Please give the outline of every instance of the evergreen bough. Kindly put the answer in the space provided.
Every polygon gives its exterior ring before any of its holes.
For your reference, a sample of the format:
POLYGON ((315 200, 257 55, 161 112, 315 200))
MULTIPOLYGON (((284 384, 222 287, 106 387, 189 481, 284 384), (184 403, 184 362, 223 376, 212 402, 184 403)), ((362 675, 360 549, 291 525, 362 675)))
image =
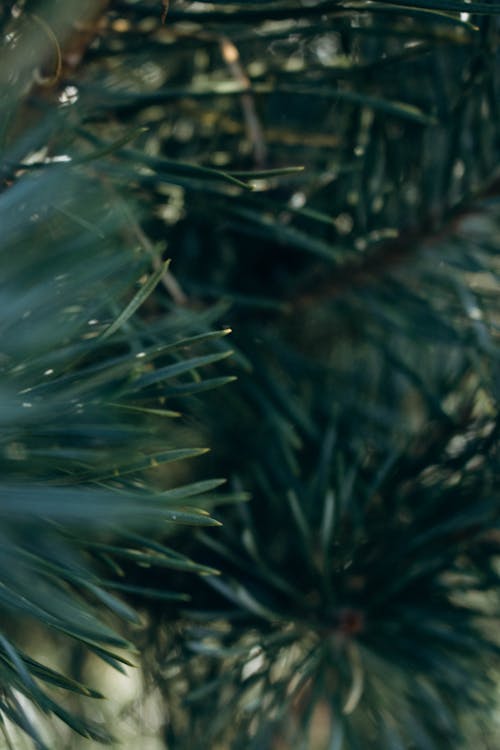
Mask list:
POLYGON ((90 698, 98 692, 34 657, 41 627, 62 634, 74 664, 92 652, 118 668, 133 640, 143 669, 165 698, 164 745, 171 750, 303 748, 337 750, 437 750, 495 746, 499 643, 498 638, 498 399, 499 101, 498 3, 448 0, 213 2, 34 2, 1 6, 2 179, 0 204, 2 462, 0 572, 0 709, 7 738, 16 724, 40 749, 64 742, 57 724, 40 725, 38 713, 54 714, 84 736, 105 741, 105 728, 80 716, 58 688, 90 698), (211 453, 195 462, 176 462, 203 453, 192 444, 210 445, 211 453))

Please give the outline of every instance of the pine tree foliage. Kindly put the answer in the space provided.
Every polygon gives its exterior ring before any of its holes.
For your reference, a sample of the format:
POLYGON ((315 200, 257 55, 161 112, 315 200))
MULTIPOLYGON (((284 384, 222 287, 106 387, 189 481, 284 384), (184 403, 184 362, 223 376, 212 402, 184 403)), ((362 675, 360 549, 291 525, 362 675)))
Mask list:
MULTIPOLYGON (((367 2, 316 0, 151 3, 114 0, 83 10, 76 4, 6 3, 2 41, 16 74, 2 80, 10 121, 4 133, 3 252, 5 438, 2 507, 5 517, 5 590, 23 598, 24 613, 81 641, 107 658, 124 644, 95 613, 97 601, 125 619, 133 615, 110 591, 156 591, 160 598, 140 601, 149 627, 138 638, 145 668, 165 697, 164 745, 171 750, 295 748, 429 750, 495 746, 494 708, 498 666, 498 433, 499 67, 497 3, 438 0, 367 2), (184 489, 166 489, 144 472, 151 463, 194 454, 183 446, 164 447, 165 435, 177 438, 168 413, 184 409, 213 452, 190 469, 184 489), (211 516, 178 505, 212 486, 206 476, 228 477, 232 495, 251 492, 251 502, 229 503, 216 510, 223 527, 177 533, 143 525, 158 519, 212 525, 211 516), (228 324, 233 328, 231 364, 222 336, 228 324), (109 568, 109 555, 124 565, 119 581, 109 568), (150 272, 134 298, 126 288, 150 272), (160 569, 135 568, 134 560, 160 569)), ((3 710, 39 742, 34 725, 19 708, 19 692, 61 717, 63 706, 39 687, 41 681, 73 686, 18 650, 11 634, 21 607, 11 600, 2 603, 12 620, 3 633, 3 710)))
MULTIPOLYGON (((167 424, 181 414, 166 405, 167 398, 215 386, 209 367, 231 352, 222 342, 228 330, 212 330, 213 314, 179 314, 172 310, 151 308, 147 324, 133 316, 168 271, 163 261, 153 270, 156 248, 148 255, 132 238, 135 206, 119 201, 92 166, 97 154, 53 153, 62 125, 57 107, 38 96, 31 113, 26 100, 33 86, 31 65, 44 62, 44 42, 55 44, 58 15, 43 18, 13 6, 3 34, 2 100, 5 114, 2 163, 0 282, 1 302, 1 375, 0 598, 2 629, 0 636, 0 716, 7 744, 14 724, 26 733, 39 749, 63 742, 41 726, 39 714, 54 715, 82 736, 105 742, 111 738, 106 728, 69 711, 60 690, 97 699, 102 695, 32 656, 19 632, 37 625, 71 639, 77 652, 83 648, 120 670, 134 649, 124 632, 123 623, 139 624, 140 618, 120 595, 130 589, 123 563, 194 573, 214 572, 171 548, 166 539, 177 524, 209 526, 216 524, 204 506, 206 493, 222 484, 220 480, 175 485, 188 475, 179 471, 155 480, 155 469, 203 454, 207 449, 187 447, 167 424), (164 545, 151 543, 150 528, 161 529, 164 545)), ((156 592, 133 587, 134 593, 184 600, 188 597, 163 585, 156 592)), ((64 7, 72 23, 77 18, 76 7, 64 7)))

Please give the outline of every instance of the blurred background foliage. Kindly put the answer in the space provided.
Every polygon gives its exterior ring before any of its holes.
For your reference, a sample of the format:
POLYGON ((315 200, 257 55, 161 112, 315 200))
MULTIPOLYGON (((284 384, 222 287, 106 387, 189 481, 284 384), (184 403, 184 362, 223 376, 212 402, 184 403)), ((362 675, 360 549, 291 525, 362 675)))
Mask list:
MULTIPOLYGON (((498 441, 498 254, 500 243, 498 3, 437 0, 371 2, 316 0, 151 3, 114 0, 88 5, 30 0, 2 4, 2 160, 6 310, 12 310, 12 366, 4 378, 6 394, 35 388, 34 422, 12 415, 16 435, 6 437, 7 481, 65 485, 133 494, 118 510, 116 523, 137 513, 137 496, 170 498, 170 526, 135 536, 133 553, 110 531, 96 542, 120 558, 121 588, 142 617, 143 628, 132 626, 129 637, 139 649, 142 670, 99 717, 131 747, 183 749, 442 750, 464 747, 495 748, 498 743, 498 441), (228 490, 196 499, 196 507, 212 509, 222 528, 172 530, 180 499, 213 487, 206 477, 227 477, 228 490), (161 463, 163 446, 210 445, 213 451, 197 461, 144 472, 150 464, 135 457, 138 443, 150 462, 161 463), (63 317, 50 285, 52 260, 71 266, 65 298, 80 309, 63 317), (44 296, 36 322, 21 322, 31 287, 44 296), (38 381, 57 359, 67 374, 47 389, 38 381), (129 408, 116 434, 116 399, 129 408), (59 348, 64 336, 79 342, 75 349, 59 348), (87 416, 68 409, 69 393, 87 416), (36 427, 50 414, 53 432, 36 427), (27 361, 31 362, 26 377, 14 368, 27 361), (232 356, 222 335, 230 326, 232 356), (180 482, 197 484, 177 495, 180 482), (95 429, 88 446, 88 414, 95 429)), ((20 635, 80 679, 118 694, 118 684, 83 651, 62 649, 30 627, 20 635)), ((3 650, 18 674, 11 696, 32 694, 10 640, 3 650)), ((79 748, 76 736, 60 733, 50 746, 79 748)), ((107 499, 95 493, 84 522, 107 499)), ((20 534, 33 536, 22 505, 20 534)), ((89 547, 72 526, 71 544, 89 547)), ((198 510, 184 520, 203 524, 198 510)))

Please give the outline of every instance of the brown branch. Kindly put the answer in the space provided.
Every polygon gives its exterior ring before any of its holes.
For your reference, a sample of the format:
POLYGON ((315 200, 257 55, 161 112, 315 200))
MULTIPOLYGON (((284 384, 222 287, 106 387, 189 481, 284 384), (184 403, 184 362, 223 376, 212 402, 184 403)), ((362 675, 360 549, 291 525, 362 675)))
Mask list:
MULTIPOLYGON (((114 202, 120 210, 125 221, 125 231, 139 242, 140 247, 151 257, 153 267, 155 271, 159 271, 164 265, 160 256, 156 249, 154 244, 146 234, 126 202, 121 197, 110 181, 106 177, 101 175, 100 179, 106 191, 111 195, 114 202)), ((175 304, 179 306, 185 306, 189 305, 191 301, 182 288, 173 274, 168 268, 164 268, 160 281, 163 286, 168 293, 175 304)), ((131 236, 125 236, 128 242, 131 236)))
MULTIPOLYGON (((162 260, 155 251, 154 245, 144 232, 138 222, 132 217, 130 217, 129 226, 142 247, 151 257, 154 270, 159 271, 163 266, 162 260)), ((189 303, 189 299, 173 274, 169 269, 165 269, 162 274, 161 279, 162 284, 174 302, 179 306, 185 306, 189 303)))
POLYGON ((458 233, 463 220, 479 211, 478 202, 488 197, 500 195, 500 176, 496 175, 481 189, 474 194, 470 194, 448 212, 447 216, 439 221, 433 216, 429 216, 419 228, 401 232, 398 237, 382 242, 370 251, 354 260, 336 267, 329 276, 325 279, 325 267, 321 268, 313 279, 308 280, 306 289, 294 294, 294 299, 290 301, 290 310, 304 310, 323 300, 338 298, 353 288, 375 284, 400 265, 411 260, 417 250, 434 246, 458 233))
POLYGON ((262 127, 256 111, 255 103, 252 91, 251 81, 245 72, 241 63, 238 49, 232 41, 226 36, 220 36, 219 43, 222 56, 231 73, 234 78, 246 91, 241 96, 241 102, 246 129, 248 138, 253 147, 256 166, 261 167, 265 166, 267 155, 267 151, 262 127))
POLYGON ((29 94, 33 88, 51 89, 57 86, 61 80, 65 78, 69 68, 73 70, 80 65, 86 51, 95 37, 105 27, 104 15, 110 0, 92 0, 83 5, 78 16, 74 18, 67 12, 44 15, 20 11, 13 15, 10 32, 16 42, 11 48, 11 57, 10 64, 17 69, 24 68, 28 76, 23 95, 29 94))
POLYGON ((162 7, 161 20, 162 24, 165 24, 167 16, 169 9, 169 0, 162 0, 162 7))

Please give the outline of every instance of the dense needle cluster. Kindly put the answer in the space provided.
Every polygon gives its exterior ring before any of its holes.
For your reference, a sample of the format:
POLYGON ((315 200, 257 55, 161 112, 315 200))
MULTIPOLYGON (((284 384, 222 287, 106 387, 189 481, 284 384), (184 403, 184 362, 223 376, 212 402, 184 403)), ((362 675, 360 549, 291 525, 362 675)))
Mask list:
POLYGON ((498 306, 500 78, 497 2, 305 0, 152 3, 115 0, 86 3, 25 0, 1 5, 0 103, 6 115, 0 135, 1 450, 0 707, 7 744, 15 725, 38 747, 81 747, 57 722, 40 722, 38 714, 54 715, 87 738, 107 739, 104 725, 81 718, 98 693, 82 684, 90 653, 119 668, 132 643, 164 715, 156 740, 169 750, 381 750, 435 750, 495 747, 498 672, 499 466, 498 306), (53 654, 37 659, 41 627, 67 655, 67 665, 53 654))

